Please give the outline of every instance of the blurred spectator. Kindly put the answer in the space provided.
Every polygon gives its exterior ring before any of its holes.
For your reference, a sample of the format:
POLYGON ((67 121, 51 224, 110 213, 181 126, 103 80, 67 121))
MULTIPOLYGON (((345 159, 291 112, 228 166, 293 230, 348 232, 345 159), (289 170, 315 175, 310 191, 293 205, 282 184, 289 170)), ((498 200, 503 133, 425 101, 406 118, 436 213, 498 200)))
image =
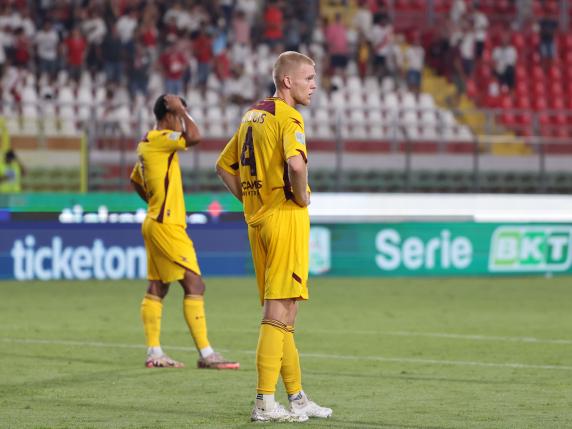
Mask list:
POLYGON ((258 0, 237 0, 236 9, 244 12, 245 16, 251 27, 254 25, 257 14, 260 6, 258 0))
POLYGON ((505 86, 512 90, 515 85, 515 68, 517 60, 517 52, 515 48, 510 42, 510 38, 508 34, 504 34, 502 38, 502 45, 495 47, 492 53, 492 58, 494 65, 494 71, 500 85, 505 86))
POLYGON ((242 10, 238 10, 235 14, 232 21, 232 26, 233 38, 236 43, 243 44, 247 45, 250 44, 250 24, 247 20, 245 12, 242 10))
POLYGON ((388 49, 386 57, 386 65, 388 74, 392 76, 397 83, 402 82, 406 76, 405 52, 407 48, 407 44, 403 34, 394 34, 392 42, 388 49))
POLYGON ((357 10, 354 15, 353 20, 353 27, 357 29, 358 34, 366 38, 370 35, 373 24, 373 16, 371 10, 367 6, 367 0, 359 0, 357 10))
POLYGON ((74 27, 69 36, 64 40, 64 47, 66 54, 66 60, 69 76, 77 82, 79 79, 85 63, 85 57, 87 44, 78 27, 74 27))
POLYGON ((370 40, 373 46, 374 58, 373 64, 374 66, 374 73, 381 78, 385 76, 388 72, 387 57, 391 49, 391 46, 393 42, 393 27, 387 15, 380 13, 375 15, 374 20, 374 24, 371 32, 371 36, 370 40))
POLYGON ((7 61, 5 47, 8 37, 8 35, 7 35, 2 27, 0 27, 0 79, 3 75, 3 74, 6 62, 7 61))
POLYGON ((463 66, 464 73, 467 77, 471 77, 474 68, 475 58, 475 35, 472 21, 469 19, 464 19, 462 22, 461 36, 460 43, 459 47, 463 66))
POLYGON ((148 92, 149 73, 152 63, 152 58, 150 53, 140 41, 135 42, 135 49, 132 58, 129 58, 127 70, 128 70, 127 80, 128 82, 130 95, 134 97, 139 94, 147 98, 148 92))
POLYGON ((213 68, 216 76, 221 83, 223 90, 227 82, 231 75, 231 65, 230 61, 229 54, 226 48, 217 53, 214 58, 213 63, 213 68))
POLYGON ((139 28, 138 37, 139 40, 146 49, 154 62, 158 58, 159 39, 158 41, 159 34, 155 22, 152 15, 148 14, 144 14, 143 22, 139 28))
POLYGON ((487 17, 482 11, 479 5, 475 6, 471 17, 473 22, 475 37, 475 50, 476 58, 479 59, 481 58, 483 53, 486 41, 489 22, 487 17))
POLYGON ((345 25, 342 20, 342 16, 340 13, 336 13, 334 22, 330 23, 325 30, 325 36, 329 54, 330 54, 331 67, 333 71, 340 70, 344 72, 348 62, 349 50, 348 43, 347 30, 345 25))
POLYGON ((240 64, 237 64, 231 68, 231 74, 224 87, 224 95, 229 102, 244 105, 253 102, 255 98, 255 86, 252 78, 245 73, 244 66, 240 64))
POLYGON ((223 17, 225 25, 226 26, 230 23, 233 15, 235 6, 236 0, 219 0, 219 5, 222 12, 223 17))
POLYGON ((28 68, 30 63, 31 55, 31 49, 32 49, 30 40, 21 26, 14 31, 14 44, 13 49, 14 61, 14 65, 20 68, 28 68))
POLYGON ((101 45, 106 35, 106 25, 101 15, 91 8, 86 11, 86 18, 81 22, 80 26, 81 30, 85 37, 88 44, 86 62, 89 70, 93 73, 101 70, 103 65, 101 45))
POLYGON ((169 23, 173 22, 180 33, 189 31, 193 32, 198 30, 201 22, 201 18, 205 19, 206 17, 195 6, 192 14, 185 8, 183 8, 182 2, 178 1, 173 4, 173 6, 168 9, 164 16, 163 20, 165 23, 169 23))
POLYGON ((213 57, 212 42, 211 38, 204 29, 204 25, 203 24, 193 42, 193 52, 198 64, 197 81, 198 85, 205 88, 211 69, 212 61, 213 57))
POLYGON ((558 23, 555 17, 551 16, 549 8, 545 6, 543 17, 538 22, 540 41, 539 50, 540 48, 540 54, 543 60, 544 65, 546 66, 551 62, 555 55, 555 42, 554 40, 555 34, 558 28, 558 23))
POLYGON ((263 33, 264 41, 273 47, 277 44, 282 43, 283 37, 283 13, 275 0, 268 0, 266 8, 264 12, 264 31, 263 33))
POLYGON ((370 45, 365 35, 361 33, 358 37, 357 56, 358 73, 363 80, 369 72, 368 67, 371 58, 371 54, 370 45))
POLYGON ((419 34, 416 34, 413 41, 405 50, 404 56, 406 67, 406 80, 409 90, 418 93, 420 92, 425 52, 421 42, 419 34))
POLYGON ((165 81, 165 92, 173 94, 182 94, 183 90, 183 77, 188 66, 188 61, 184 54, 178 49, 178 45, 174 41, 170 41, 168 45, 159 59, 162 71, 165 81))
POLYGON ((110 32, 106 34, 101 47, 103 64, 107 82, 116 84, 120 83, 123 71, 122 66, 123 56, 125 52, 129 52, 132 50, 124 50, 121 40, 118 33, 117 27, 113 27, 110 32))
POLYGON ((0 160, 0 193, 17 193, 21 192, 21 179, 24 174, 25 176, 25 170, 21 162, 14 151, 11 149, 4 154, 3 159, 0 160))
POLYGON ((463 19, 465 15, 467 10, 467 6, 465 0, 454 0, 452 5, 450 9, 450 21, 456 24, 460 23, 463 19))
POLYGON ((46 20, 42 29, 36 34, 35 43, 37 51, 38 67, 38 77, 46 73, 50 81, 54 79, 57 73, 58 67, 58 55, 59 37, 50 20, 46 20))
POLYGON ((284 38, 285 51, 286 50, 298 51, 302 40, 302 24, 296 15, 292 14, 288 19, 285 27, 286 27, 284 38))
POLYGON ((28 39, 34 39, 36 32, 36 26, 30 15, 28 8, 27 7, 20 10, 17 14, 18 18, 12 17, 17 20, 12 22, 12 24, 14 29, 18 28, 22 28, 25 34, 28 39))
POLYGON ((136 7, 131 9, 126 9, 126 13, 120 17, 117 21, 115 25, 116 30, 122 45, 128 49, 133 49, 134 37, 136 28, 138 24, 138 13, 136 7))
POLYGON ((458 108, 460 104, 462 97, 466 92, 466 81, 468 77, 466 75, 462 57, 460 50, 460 40, 456 45, 452 45, 450 49, 451 61, 451 68, 452 80, 455 87, 455 92, 452 97, 448 97, 446 100, 450 108, 458 108))

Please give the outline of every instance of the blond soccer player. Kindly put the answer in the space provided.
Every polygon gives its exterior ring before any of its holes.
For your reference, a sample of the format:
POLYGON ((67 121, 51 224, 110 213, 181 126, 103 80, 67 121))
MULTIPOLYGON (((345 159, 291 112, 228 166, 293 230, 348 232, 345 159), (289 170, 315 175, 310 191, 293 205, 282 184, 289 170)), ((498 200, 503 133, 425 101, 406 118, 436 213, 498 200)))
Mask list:
POLYGON ((299 301, 308 299, 307 281, 309 266, 309 218, 307 206, 310 202, 310 191, 307 180, 307 153, 302 115, 294 108, 299 104, 308 105, 316 88, 314 61, 299 52, 288 51, 281 54, 274 65, 273 78, 277 89, 275 95, 254 104, 243 116, 238 130, 221 153, 216 166, 217 172, 230 192, 243 203, 263 314, 256 354, 257 378, 257 397, 251 417, 253 421, 285 421, 300 422, 312 417, 328 418, 333 414, 331 409, 319 406, 308 398, 302 388, 299 357, 294 338, 294 327, 299 301), (276 402, 274 395, 279 375, 283 380, 291 407, 287 409, 276 402))
POLYGON ((145 364, 148 368, 181 367, 185 365, 165 355, 160 344, 160 333, 162 310, 162 301, 168 293, 170 283, 176 281, 182 286, 185 294, 183 304, 184 316, 200 356, 197 364, 199 368, 237 369, 240 363, 225 360, 221 354, 214 351, 208 340, 204 306, 204 295, 205 289, 193 244, 186 232, 186 214, 178 152, 200 143, 200 134, 197 126, 188 113, 183 100, 174 95, 160 95, 154 106, 156 125, 139 144, 137 150, 138 160, 131 175, 131 181, 135 189, 148 206, 147 215, 141 228, 146 248, 149 286, 141 305, 141 313, 147 345, 147 356, 145 364))

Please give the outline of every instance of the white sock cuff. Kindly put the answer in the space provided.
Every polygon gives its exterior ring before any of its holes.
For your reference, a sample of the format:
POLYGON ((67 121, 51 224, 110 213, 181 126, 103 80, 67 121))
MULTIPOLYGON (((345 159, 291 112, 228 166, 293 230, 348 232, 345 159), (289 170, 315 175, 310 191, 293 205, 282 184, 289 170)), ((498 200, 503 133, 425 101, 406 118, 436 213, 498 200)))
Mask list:
POLYGON ((199 350, 200 354, 202 358, 205 358, 215 352, 211 346, 208 346, 204 348, 199 350))
POLYGON ((161 356, 165 353, 162 350, 161 346, 156 346, 152 347, 148 347, 147 352, 147 356, 161 356))

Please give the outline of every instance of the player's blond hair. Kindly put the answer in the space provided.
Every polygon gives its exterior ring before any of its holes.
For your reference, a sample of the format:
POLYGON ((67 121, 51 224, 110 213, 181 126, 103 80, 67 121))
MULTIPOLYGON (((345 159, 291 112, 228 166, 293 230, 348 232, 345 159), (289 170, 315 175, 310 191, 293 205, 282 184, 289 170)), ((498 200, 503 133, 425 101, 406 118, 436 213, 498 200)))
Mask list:
POLYGON ((273 79, 274 83, 277 88, 281 85, 282 79, 287 75, 292 73, 299 65, 304 64, 315 66, 315 62, 310 57, 295 51, 287 51, 280 54, 273 67, 273 79))

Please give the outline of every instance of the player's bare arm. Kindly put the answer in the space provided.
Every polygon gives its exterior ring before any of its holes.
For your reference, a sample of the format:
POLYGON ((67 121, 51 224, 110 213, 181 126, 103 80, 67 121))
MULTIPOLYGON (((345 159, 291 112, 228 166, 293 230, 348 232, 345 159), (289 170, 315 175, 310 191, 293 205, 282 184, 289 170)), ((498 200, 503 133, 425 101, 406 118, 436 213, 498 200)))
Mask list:
POLYGON ((296 203, 303 207, 307 207, 310 203, 310 193, 307 192, 308 180, 307 176, 308 172, 306 163, 302 155, 297 155, 287 159, 288 167, 288 172, 289 178, 296 203))
POLYGON ((169 94, 165 98, 166 105, 168 110, 176 114, 182 121, 184 125, 183 136, 186 143, 186 147, 197 145, 201 141, 201 136, 198 127, 184 105, 179 96, 169 94))
POLYGON ((131 183, 133 187, 139 196, 147 203, 148 203, 147 195, 143 187, 138 183, 132 180, 131 179, 131 183))
POLYGON ((218 175, 221 179, 226 187, 238 200, 242 202, 242 192, 241 188, 240 177, 231 174, 222 168, 218 164, 216 167, 216 171, 218 175))

